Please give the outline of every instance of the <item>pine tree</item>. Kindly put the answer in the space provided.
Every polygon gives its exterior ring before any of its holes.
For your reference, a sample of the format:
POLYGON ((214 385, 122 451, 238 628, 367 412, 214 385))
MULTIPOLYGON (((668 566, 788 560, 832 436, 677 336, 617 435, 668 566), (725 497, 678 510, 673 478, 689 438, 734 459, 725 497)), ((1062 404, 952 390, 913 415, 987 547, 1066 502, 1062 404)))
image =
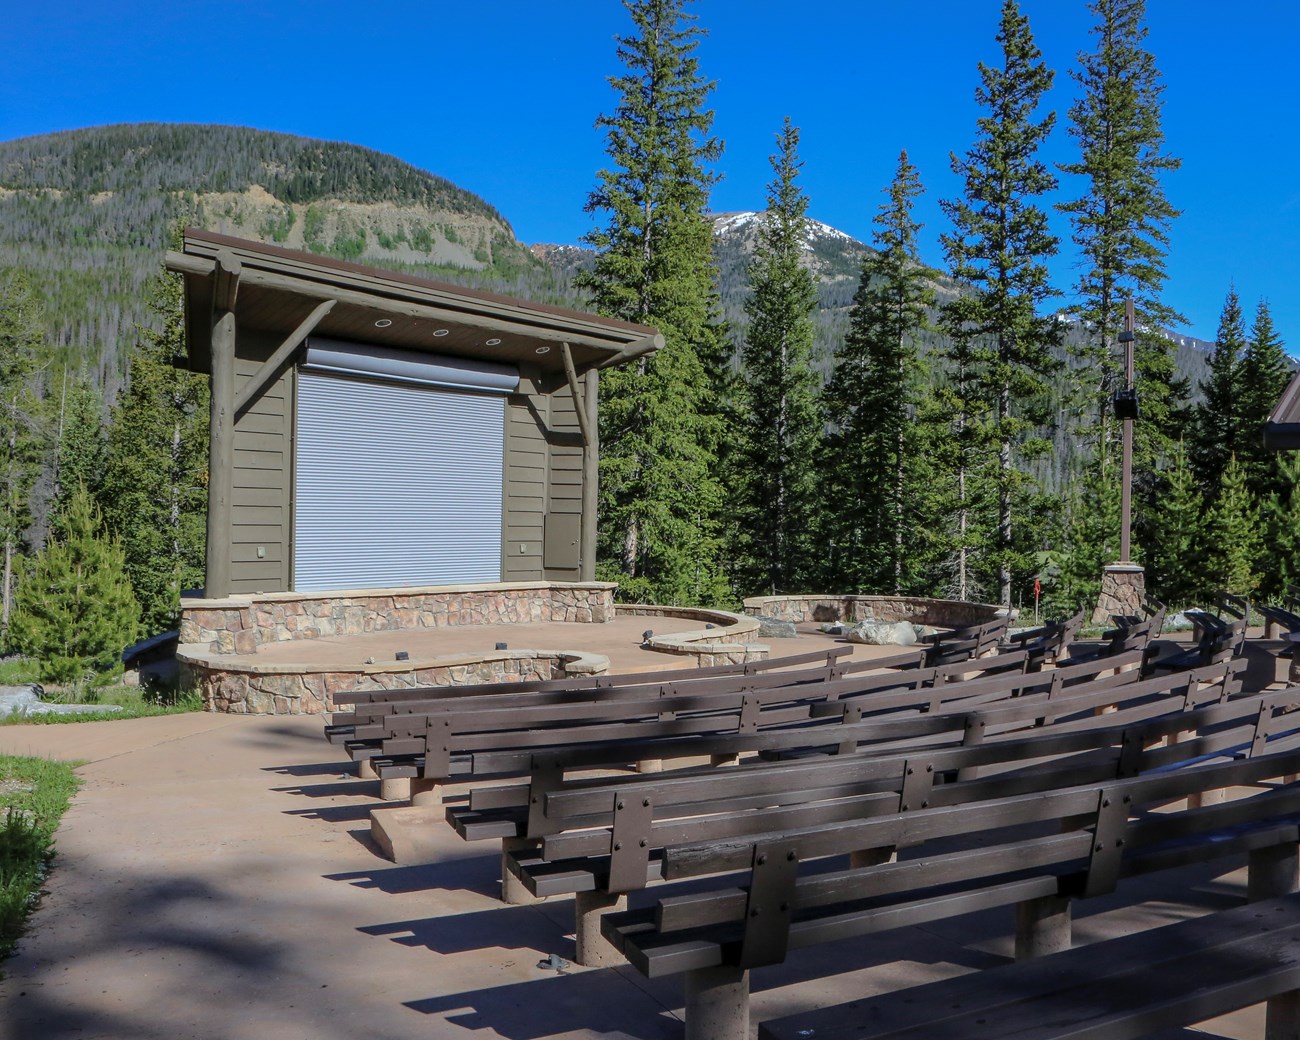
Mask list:
POLYGON ((1001 67, 980 65, 981 84, 975 98, 988 113, 977 120, 979 139, 964 159, 953 156, 952 168, 963 179, 964 197, 942 203, 955 231, 941 237, 953 276, 972 289, 943 306, 942 321, 954 344, 951 357, 960 351, 986 415, 972 431, 983 444, 992 468, 978 477, 992 485, 996 499, 996 532, 991 539, 999 602, 1010 606, 1013 573, 1030 565, 1014 548, 1013 521, 1017 500, 1029 490, 1021 461, 1043 455, 1051 445, 1037 434, 1047 418, 1048 375, 1056 368, 1052 347, 1060 340, 1059 324, 1038 314, 1039 305, 1056 294, 1049 283, 1045 260, 1056 252, 1058 240, 1048 232, 1047 214, 1035 201, 1056 186, 1056 180, 1036 154, 1055 123, 1054 113, 1036 121, 1035 113, 1053 78, 1015 1, 1004 0, 998 39, 1003 51, 1001 67))
POLYGON ((1290 363, 1281 340, 1275 330, 1267 301, 1261 300, 1258 305, 1240 367, 1238 399, 1239 429, 1237 439, 1238 453, 1247 469, 1248 482, 1255 496, 1263 501, 1290 488, 1281 473, 1280 453, 1264 448, 1263 431, 1268 418, 1291 378, 1290 363))
POLYGON ((916 238, 921 227, 911 213, 922 190, 918 173, 903 150, 885 201, 874 218, 873 251, 864 255, 847 331, 824 395, 826 419, 833 432, 828 438, 822 511, 830 540, 843 549, 838 573, 828 576, 834 587, 898 593, 916 585, 929 554, 919 550, 929 516, 916 477, 920 453, 917 413, 923 377, 916 347, 920 332, 927 327, 926 311, 933 303, 933 291, 919 256, 916 238))
POLYGON ((714 114, 704 107, 714 85, 700 76, 695 50, 703 32, 683 10, 685 0, 624 0, 637 33, 619 39, 618 56, 627 70, 610 81, 620 97, 614 113, 600 118, 613 168, 602 170, 587 203, 587 212, 607 214, 607 223, 585 239, 598 253, 592 273, 580 280, 602 314, 658 327, 666 346, 633 366, 604 373, 601 405, 600 574, 621 583, 623 595, 670 603, 718 601, 726 596, 720 561, 719 520, 724 498, 715 465, 722 426, 716 384, 727 368, 723 329, 717 317, 716 276, 707 206, 714 175, 708 168, 721 154, 722 143, 710 135, 714 114))
POLYGON ((1083 92, 1070 109, 1070 133, 1079 147, 1080 161, 1061 165, 1061 171, 1084 178, 1088 187, 1081 198, 1058 206, 1072 220, 1073 240, 1082 252, 1083 268, 1076 289, 1082 302, 1077 310, 1088 338, 1078 353, 1084 368, 1096 374, 1089 397, 1094 418, 1087 423, 1099 457, 1117 433, 1110 400, 1122 374, 1118 343, 1126 297, 1134 300, 1139 337, 1135 346, 1135 370, 1143 421, 1135 425, 1135 481, 1153 487, 1159 483, 1149 476, 1158 459, 1170 450, 1179 411, 1185 404, 1188 389, 1176 376, 1172 344, 1159 331, 1184 319, 1161 301, 1169 225, 1179 214, 1166 198, 1160 176, 1179 168, 1182 161, 1165 153, 1160 111, 1163 88, 1153 55, 1142 47, 1147 35, 1144 0, 1092 0, 1089 6, 1097 20, 1095 53, 1079 55, 1080 69, 1072 75, 1083 92))
POLYGON ((1179 441, 1164 479, 1158 523, 1149 554, 1148 588, 1153 595, 1170 606, 1179 609, 1192 605, 1211 583, 1206 570, 1206 535, 1205 500, 1188 460, 1183 441, 1179 441))
POLYGON ((1292 587, 1300 582, 1300 452, 1286 451, 1278 453, 1279 487, 1263 503, 1261 511, 1264 528, 1264 547, 1259 567, 1262 577, 1258 592, 1267 600, 1276 600, 1289 592, 1292 587))
POLYGON ((64 394, 57 425, 57 451, 54 478, 55 489, 52 514, 55 519, 66 513, 69 501, 78 487, 85 489, 96 498, 102 478, 106 452, 105 432, 102 417, 102 400, 97 388, 88 380, 79 376, 64 394))
POLYGON ((55 526, 60 531, 33 560, 30 572, 17 594, 11 633, 14 648, 38 660, 41 681, 63 684, 93 683, 121 672, 121 652, 137 638, 140 613, 126 575, 124 555, 118 540, 104 536, 98 510, 85 488, 78 488, 69 499, 67 510, 55 526))
POLYGON ((108 436, 99 499, 107 528, 120 540, 135 597, 141 606, 144 629, 151 634, 169 630, 178 620, 180 592, 203 585, 206 513, 208 391, 205 377, 177 368, 172 360, 185 352, 179 276, 163 273, 149 287, 150 306, 157 317, 160 331, 143 329, 128 356, 130 380, 114 407, 108 436))
POLYGON ((1097 602, 1103 565, 1116 559, 1119 547, 1120 495, 1118 485, 1108 477, 1112 465, 1105 458, 1090 460, 1080 478, 1073 485, 1063 518, 1064 535, 1056 557, 1057 576, 1049 603, 1051 609, 1061 614, 1071 614, 1083 607, 1089 608, 1097 602))
POLYGON ((1213 586, 1248 598, 1259 583, 1260 575, 1256 567, 1264 543, 1259 507, 1247 487, 1245 468, 1234 455, 1223 472, 1216 502, 1207 515, 1207 526, 1213 537, 1207 545, 1208 575, 1213 586))
POLYGON ((1216 493, 1228 460, 1236 454, 1242 423, 1240 404, 1240 372, 1246 343, 1239 298, 1234 286, 1230 287, 1222 310, 1214 348, 1209 361, 1209 378, 1201 384, 1202 400, 1193 411, 1192 429, 1194 433, 1192 467, 1201 486, 1211 497, 1216 493))
POLYGON ((31 520, 32 491, 39 473, 46 434, 34 382, 44 349, 38 305, 25 272, 14 269, 0 272, 0 453, 0 533, 4 553, 2 587, 0 591, 0 643, 5 642, 12 614, 16 568, 24 546, 25 533, 31 520))
POLYGON ((745 308, 750 321, 741 354, 743 362, 738 428, 735 507, 741 529, 740 556, 749 563, 743 586, 770 594, 807 589, 811 558, 815 453, 820 436, 815 398, 817 378, 812 368, 813 313, 818 297, 812 274, 802 262, 805 249, 807 199, 796 182, 802 164, 797 155, 799 132, 787 118, 777 138, 778 152, 770 159, 775 175, 769 187, 768 204, 749 271, 752 293, 745 308))

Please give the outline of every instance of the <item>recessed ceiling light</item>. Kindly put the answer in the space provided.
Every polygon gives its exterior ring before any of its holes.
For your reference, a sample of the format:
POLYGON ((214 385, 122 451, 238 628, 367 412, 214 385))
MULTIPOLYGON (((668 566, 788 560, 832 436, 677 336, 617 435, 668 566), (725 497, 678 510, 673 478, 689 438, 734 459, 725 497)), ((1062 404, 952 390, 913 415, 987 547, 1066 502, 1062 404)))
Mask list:
POLYGON ((549 353, 551 347, 548 345, 542 345, 535 348, 535 353, 539 354, 544 354, 549 353))
POLYGON ((393 323, 391 319, 383 318, 375 321, 374 323, 375 327, 384 328, 391 326, 393 323))
POLYGON ((448 335, 449 330, 444 328, 445 329, 438 329, 433 331, 432 335, 435 337, 442 337, 448 335))
POLYGON ((486 345, 491 346, 495 346, 500 344, 501 340, 498 338, 491 338, 486 341, 486 345))

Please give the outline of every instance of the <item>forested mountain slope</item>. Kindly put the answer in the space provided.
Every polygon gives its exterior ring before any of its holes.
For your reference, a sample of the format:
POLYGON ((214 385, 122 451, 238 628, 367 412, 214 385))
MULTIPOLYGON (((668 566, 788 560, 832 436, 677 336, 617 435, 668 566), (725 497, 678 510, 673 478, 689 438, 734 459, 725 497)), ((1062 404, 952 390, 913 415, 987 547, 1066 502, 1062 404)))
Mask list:
MULTIPOLYGON (((123 354, 147 316, 142 287, 158 271, 170 227, 182 223, 331 256, 497 290, 544 302, 586 306, 571 282, 574 273, 591 262, 592 252, 575 246, 523 246, 504 217, 491 204, 445 180, 391 156, 361 147, 239 127, 178 124, 132 124, 81 129, 0 143, 0 266, 18 265, 30 271, 44 306, 50 339, 73 368, 87 372, 113 396, 121 383, 123 354)), ((808 225, 807 260, 817 279, 820 302, 815 350, 819 370, 828 372, 836 345, 842 340, 866 245, 815 220, 808 225)), ((760 214, 727 212, 713 216, 722 312, 737 343, 745 328, 746 271, 755 243, 760 214)), ((1205 355, 1198 341, 1179 341, 1178 370, 1196 387, 1205 375, 1205 355)), ((940 300, 961 290, 936 272, 934 284, 940 300)), ((923 352, 941 343, 938 332, 923 333, 923 352)))

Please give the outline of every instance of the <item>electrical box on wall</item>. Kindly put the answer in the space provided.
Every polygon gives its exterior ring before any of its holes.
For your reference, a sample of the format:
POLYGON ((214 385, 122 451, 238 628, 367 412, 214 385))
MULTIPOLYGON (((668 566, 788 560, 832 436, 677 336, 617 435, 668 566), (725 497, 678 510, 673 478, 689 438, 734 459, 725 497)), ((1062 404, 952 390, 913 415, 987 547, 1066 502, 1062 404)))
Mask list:
POLYGON ((545 528, 543 554, 543 567, 547 570, 578 570, 580 566, 581 517, 577 514, 566 514, 548 513, 545 518, 545 528))

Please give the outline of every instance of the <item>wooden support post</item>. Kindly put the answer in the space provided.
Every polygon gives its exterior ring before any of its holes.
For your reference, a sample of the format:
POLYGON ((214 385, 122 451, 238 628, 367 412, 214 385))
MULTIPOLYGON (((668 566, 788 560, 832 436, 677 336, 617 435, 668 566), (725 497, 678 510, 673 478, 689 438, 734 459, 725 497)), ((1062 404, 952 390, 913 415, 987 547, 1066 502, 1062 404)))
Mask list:
POLYGON ((229 250, 220 250, 215 260, 211 338, 211 374, 205 596, 210 599, 221 599, 231 594, 231 505, 233 486, 236 322, 234 310, 241 272, 240 262, 229 250))
POLYGON ((1020 902, 1016 907, 1015 959, 1022 960, 1062 952, 1071 948, 1072 936, 1070 899, 1060 896, 1047 896, 1020 902))
MULTIPOLYGON (((1300 889, 1300 860, 1295 843, 1287 843, 1250 851, 1248 865, 1248 898, 1250 902, 1289 895, 1300 889)), ((1300 991, 1292 991, 1274 997, 1267 1002, 1264 1040, 1300 1040, 1300 991)))
POLYGON ((601 933, 601 918, 606 913, 626 909, 626 896, 599 891, 577 892, 574 900, 575 922, 575 962, 585 967, 610 967, 624 963, 624 959, 601 933))
POLYGON ((736 966, 723 965, 714 967, 697 969, 687 972, 685 982, 685 1040, 749 1040, 749 972, 736 966))
POLYGON ((598 374, 594 369, 587 372, 585 378, 585 390, 581 388, 569 343, 564 342, 561 346, 562 359, 582 442, 582 481, 580 547, 580 579, 584 581, 594 580, 595 574, 599 442, 597 406, 598 374))
POLYGON ((581 562, 580 579, 587 582, 595 580, 596 570, 599 475, 599 424, 598 420, 599 372, 595 369, 589 369, 585 376, 584 406, 587 414, 587 440, 584 445, 583 460, 582 517, 580 552, 581 562))

